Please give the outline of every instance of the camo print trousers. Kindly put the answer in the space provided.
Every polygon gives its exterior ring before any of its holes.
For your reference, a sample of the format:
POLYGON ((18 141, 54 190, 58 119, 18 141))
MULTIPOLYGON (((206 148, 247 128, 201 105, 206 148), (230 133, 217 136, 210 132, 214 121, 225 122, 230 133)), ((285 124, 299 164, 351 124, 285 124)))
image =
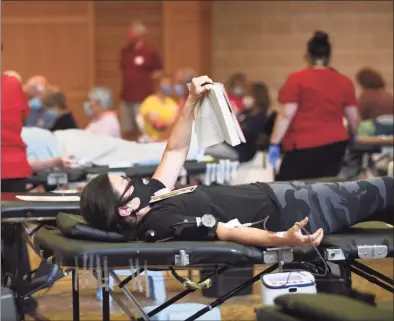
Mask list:
POLYGON ((292 182, 278 182, 268 184, 275 194, 280 207, 279 217, 279 225, 282 230, 286 230, 305 217, 309 216, 309 222, 308 231, 313 232, 322 227, 326 233, 335 233, 357 223, 369 221, 382 221, 390 224, 394 224, 394 202, 393 177, 379 177, 371 179, 347 182, 319 183, 309 183, 296 181, 292 182))

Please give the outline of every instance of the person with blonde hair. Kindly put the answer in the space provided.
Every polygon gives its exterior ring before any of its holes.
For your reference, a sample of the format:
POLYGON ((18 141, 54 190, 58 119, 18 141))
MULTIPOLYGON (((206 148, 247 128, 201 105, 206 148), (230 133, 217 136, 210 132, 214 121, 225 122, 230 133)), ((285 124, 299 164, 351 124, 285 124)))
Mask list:
POLYGON ((6 75, 17 78, 20 83, 22 82, 22 78, 20 74, 16 71, 12 70, 7 70, 6 72, 5 70, 3 74, 6 75))

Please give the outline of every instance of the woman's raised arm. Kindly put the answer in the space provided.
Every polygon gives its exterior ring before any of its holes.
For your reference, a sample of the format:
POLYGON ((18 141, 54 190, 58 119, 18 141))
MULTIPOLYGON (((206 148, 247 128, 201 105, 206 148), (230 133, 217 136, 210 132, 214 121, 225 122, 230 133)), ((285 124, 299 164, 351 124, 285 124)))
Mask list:
POLYGON ((193 78, 190 90, 189 95, 178 119, 174 125, 172 131, 168 140, 167 145, 160 163, 153 177, 153 178, 158 180, 168 187, 174 186, 177 179, 186 159, 192 135, 192 131, 194 116, 194 109, 199 102, 212 87, 212 80, 206 76, 200 76, 202 77, 193 78))

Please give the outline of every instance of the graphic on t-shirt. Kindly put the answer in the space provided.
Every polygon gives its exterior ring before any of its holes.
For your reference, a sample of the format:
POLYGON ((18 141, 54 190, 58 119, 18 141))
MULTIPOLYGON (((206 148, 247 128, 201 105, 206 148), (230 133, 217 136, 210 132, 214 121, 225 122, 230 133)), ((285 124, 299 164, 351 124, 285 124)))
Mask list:
POLYGON ((153 203, 159 201, 175 196, 179 195, 193 192, 196 189, 197 185, 193 186, 192 186, 175 190, 161 195, 152 196, 150 202, 151 203, 153 203))
POLYGON ((140 56, 136 56, 134 59, 134 61, 135 65, 139 66, 143 64, 145 60, 144 61, 144 57, 140 56))

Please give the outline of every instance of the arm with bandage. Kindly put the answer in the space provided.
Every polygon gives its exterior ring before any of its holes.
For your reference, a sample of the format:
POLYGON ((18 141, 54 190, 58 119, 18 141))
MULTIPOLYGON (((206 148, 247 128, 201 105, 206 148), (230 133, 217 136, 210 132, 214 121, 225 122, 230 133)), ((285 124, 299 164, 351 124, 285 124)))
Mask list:
POLYGON ((219 223, 217 227, 216 233, 219 240, 234 242, 242 244, 255 246, 259 247, 272 246, 318 246, 323 238, 324 234, 322 229, 317 230, 315 233, 306 235, 302 233, 305 229, 308 222, 308 217, 299 222, 296 222, 289 230, 282 232, 273 232, 248 226, 242 225, 238 227, 230 227, 223 223, 219 223))

